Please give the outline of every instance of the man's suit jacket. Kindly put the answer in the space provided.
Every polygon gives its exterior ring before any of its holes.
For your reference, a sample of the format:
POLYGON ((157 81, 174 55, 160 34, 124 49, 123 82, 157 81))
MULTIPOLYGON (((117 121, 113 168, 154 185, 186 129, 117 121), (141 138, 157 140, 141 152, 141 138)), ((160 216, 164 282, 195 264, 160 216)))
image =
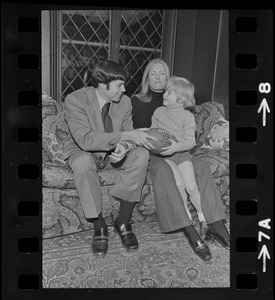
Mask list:
POLYGON ((64 159, 69 158, 74 153, 80 150, 93 153, 96 158, 100 160, 103 160, 107 152, 115 148, 116 144, 121 138, 121 131, 129 131, 134 130, 132 119, 132 105, 129 97, 124 94, 118 103, 113 102, 110 107, 109 114, 112 120, 114 132, 108 133, 105 132, 100 109, 97 98, 95 87, 86 87, 73 92, 65 97, 65 104, 66 120, 69 128, 70 136, 64 143, 64 159))

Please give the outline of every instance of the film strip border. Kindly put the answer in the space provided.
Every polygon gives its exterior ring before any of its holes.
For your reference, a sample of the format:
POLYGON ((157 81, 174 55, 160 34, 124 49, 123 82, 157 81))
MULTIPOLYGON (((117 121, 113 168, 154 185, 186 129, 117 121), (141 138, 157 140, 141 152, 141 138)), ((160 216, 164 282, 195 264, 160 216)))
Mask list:
POLYGON ((273 234, 272 221, 273 192, 272 183, 273 149, 272 145, 273 127, 272 108, 273 110, 272 91, 273 86, 272 30, 273 26, 272 11, 259 10, 257 11, 235 11, 230 13, 229 31, 230 79, 229 87, 230 93, 230 121, 233 116, 230 125, 230 143, 231 147, 230 154, 230 199, 232 224, 230 233, 233 237, 232 248, 235 252, 233 257, 235 261, 231 263, 232 284, 235 283, 241 294, 253 297, 273 297, 269 294, 273 271, 272 262, 272 238, 273 234))
MULTIPOLYGON (((231 262, 230 267, 231 281, 229 289, 209 289, 201 291, 194 289, 187 293, 214 299, 227 298, 243 299, 263 297, 272 300, 273 264, 273 250, 272 246, 273 228, 273 216, 272 212, 273 200, 272 174, 273 158, 273 86, 273 58, 272 40, 273 16, 271 10, 258 10, 252 11, 234 10, 229 12, 230 72, 230 155, 231 247, 231 262)), ((18 5, 12 4, 4 6, 3 21, 3 113, 3 206, 2 214, 3 218, 3 286, 5 299, 30 299, 47 298, 51 295, 60 299, 71 293, 79 297, 88 296, 87 292, 78 290, 78 292, 42 289, 42 227, 42 154, 41 139, 42 135, 41 120, 41 68, 40 64, 41 46, 41 10, 54 8, 50 6, 32 5, 18 5)), ((162 290, 159 298, 171 296, 171 290, 162 290)), ((134 291, 142 296, 144 291, 134 291)), ((185 290, 181 295, 187 294, 185 290)))

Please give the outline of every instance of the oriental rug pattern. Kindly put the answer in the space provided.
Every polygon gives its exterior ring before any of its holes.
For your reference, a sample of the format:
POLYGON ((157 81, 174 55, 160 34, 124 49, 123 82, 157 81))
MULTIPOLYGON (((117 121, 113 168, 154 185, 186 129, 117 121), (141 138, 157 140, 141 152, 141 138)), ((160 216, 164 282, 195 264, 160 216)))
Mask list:
POLYGON ((157 222, 143 223, 132 224, 133 229, 139 239, 139 250, 129 253, 122 247, 120 239, 113 231, 113 227, 109 227, 109 249, 105 258, 95 258, 91 252, 92 230, 83 231, 78 233, 52 238, 44 239, 43 244, 43 288, 185 288, 230 287, 230 253, 219 244, 215 242, 213 245, 209 245, 213 257, 210 261, 204 262, 194 254, 182 232, 165 234, 161 233, 157 222))

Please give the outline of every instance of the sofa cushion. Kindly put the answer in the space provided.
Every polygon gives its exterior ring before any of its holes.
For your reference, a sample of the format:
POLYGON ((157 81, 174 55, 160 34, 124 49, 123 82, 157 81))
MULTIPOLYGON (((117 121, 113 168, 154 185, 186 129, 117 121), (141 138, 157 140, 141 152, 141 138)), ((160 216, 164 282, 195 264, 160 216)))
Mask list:
MULTIPOLYGON (((44 163, 43 168, 42 185, 46 187, 65 189, 71 189, 75 188, 74 180, 72 171, 70 169, 67 164, 63 166, 52 163, 44 163)), ((117 179, 118 174, 118 170, 103 170, 98 172, 100 182, 102 186, 114 185, 117 179)))
POLYGON ((229 180, 229 176, 227 175, 216 178, 214 178, 215 183, 219 192, 221 196, 221 200, 224 206, 226 217, 226 218, 229 222, 230 216, 230 191, 229 180))
POLYGON ((217 122, 212 128, 210 132, 207 136, 202 146, 201 147, 203 148, 214 149, 218 150, 221 149, 229 151, 229 122, 222 117, 217 121, 217 122))
MULTIPOLYGON (((62 165, 54 163, 46 162, 48 163, 43 163, 42 174, 42 186, 51 188, 68 189, 74 189, 75 187, 73 176, 72 172, 68 166, 68 164, 62 165)), ((102 170, 98 172, 100 184, 103 186, 114 185, 117 180, 117 177, 120 171, 116 170, 102 170)), ((152 184, 151 176, 150 176, 149 171, 146 178, 145 184, 152 184)))
POLYGON ((59 164, 64 166, 65 162, 63 159, 63 143, 65 140, 70 138, 69 134, 68 127, 65 121, 65 116, 64 103, 58 102, 54 100, 48 99, 43 99, 42 102, 42 145, 43 157, 44 161, 47 161, 59 164))
MULTIPOLYGON (((86 221, 76 189, 63 189, 42 187, 43 197, 43 218, 42 222, 43 234, 43 238, 47 238, 60 235, 69 234, 85 230, 93 229, 93 224, 86 221)), ((155 203, 153 195, 152 186, 146 184, 143 188, 140 202, 135 207, 131 219, 131 223, 142 222, 150 222, 157 221, 155 203)), ((119 201, 114 198, 110 193, 113 187, 114 186, 102 186, 102 213, 107 225, 109 226, 113 225, 114 221, 118 214, 119 206, 119 201)))
POLYGON ((72 171, 64 164, 64 165, 48 162, 42 164, 42 186, 47 187, 53 188, 68 189, 74 189, 75 187, 72 171))
POLYGON ((45 151, 49 159, 48 161, 59 163, 59 164, 64 165, 65 163, 63 157, 63 147, 61 142, 54 133, 51 132, 43 136, 42 146, 44 151, 45 151))
POLYGON ((199 157, 205 160, 209 163, 212 175, 214 179, 219 177, 222 176, 229 175, 229 152, 224 150, 205 149, 203 148, 196 148, 195 152, 192 154, 199 157))
POLYGON ((223 104, 213 101, 209 101, 195 106, 194 113, 194 114, 196 121, 197 127, 196 132, 196 136, 197 146, 201 146, 210 132, 212 128, 217 122, 220 118, 225 116, 223 104))

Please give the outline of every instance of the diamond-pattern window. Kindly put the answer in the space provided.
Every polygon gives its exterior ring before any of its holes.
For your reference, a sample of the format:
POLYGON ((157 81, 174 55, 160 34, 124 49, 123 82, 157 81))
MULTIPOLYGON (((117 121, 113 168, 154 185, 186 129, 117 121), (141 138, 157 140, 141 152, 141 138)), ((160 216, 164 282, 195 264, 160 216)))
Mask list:
POLYGON ((62 10, 62 48, 61 52, 62 96, 64 102, 66 95, 82 87, 84 74, 87 68, 91 68, 98 62, 107 59, 113 59, 113 56, 118 57, 121 64, 127 68, 131 75, 130 79, 126 84, 127 95, 131 96, 137 92, 141 83, 142 76, 145 66, 149 60, 156 57, 160 57, 162 53, 163 19, 163 10, 122 10, 120 16, 120 30, 119 39, 116 43, 120 46, 114 50, 119 52, 118 55, 111 53, 111 37, 118 28, 111 28, 111 23, 112 14, 110 10, 62 10))
POLYGON ((84 74, 87 69, 92 67, 99 61, 107 59, 110 55, 109 51, 110 45, 110 11, 106 10, 62 11, 62 91, 62 99, 65 99, 66 95, 82 87, 84 74))
POLYGON ((160 57, 162 53, 163 10, 124 10, 121 15, 121 23, 120 46, 119 60, 129 71, 131 75, 131 79, 127 82, 126 87, 127 93, 131 96, 139 91, 140 86, 144 69, 147 63, 152 59, 156 57, 160 57))

